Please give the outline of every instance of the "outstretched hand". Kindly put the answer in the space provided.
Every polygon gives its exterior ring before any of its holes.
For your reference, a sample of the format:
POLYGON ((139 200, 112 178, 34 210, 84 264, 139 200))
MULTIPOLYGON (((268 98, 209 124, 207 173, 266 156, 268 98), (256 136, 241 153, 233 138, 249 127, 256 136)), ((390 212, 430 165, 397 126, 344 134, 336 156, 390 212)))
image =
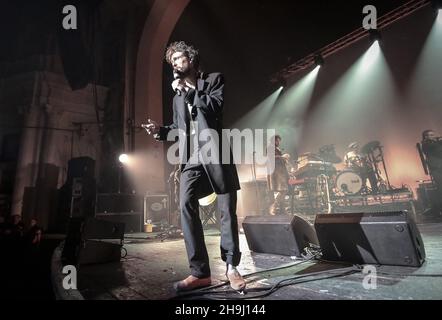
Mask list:
POLYGON ((150 119, 148 119, 148 124, 142 126, 144 127, 149 135, 152 134, 157 134, 159 133, 160 127, 156 122, 150 119))

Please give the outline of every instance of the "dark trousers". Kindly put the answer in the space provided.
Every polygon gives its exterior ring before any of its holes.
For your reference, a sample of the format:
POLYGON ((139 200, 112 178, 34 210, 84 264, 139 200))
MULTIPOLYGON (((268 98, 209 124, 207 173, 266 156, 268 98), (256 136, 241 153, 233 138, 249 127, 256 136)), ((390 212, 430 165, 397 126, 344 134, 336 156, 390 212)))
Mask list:
MULTIPOLYGON (((204 238, 203 228, 199 213, 199 204, 198 199, 202 198, 214 192, 202 164, 187 164, 181 174, 180 187, 180 196, 181 218, 182 227, 188 259, 192 275, 199 278, 210 277, 210 271, 209 260, 204 238)), ((229 193, 217 195, 218 209, 220 213, 221 235, 221 242, 220 247, 222 260, 228 264, 235 266, 239 264, 241 254, 239 248, 239 241, 236 211, 237 197, 237 192, 236 190, 229 193)))

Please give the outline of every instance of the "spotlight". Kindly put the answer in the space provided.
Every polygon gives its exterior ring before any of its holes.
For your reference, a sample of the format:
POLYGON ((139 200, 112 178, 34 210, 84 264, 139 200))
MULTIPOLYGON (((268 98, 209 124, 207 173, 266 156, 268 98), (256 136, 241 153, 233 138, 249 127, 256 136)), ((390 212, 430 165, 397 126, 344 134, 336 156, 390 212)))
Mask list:
POLYGON ((279 76, 278 83, 280 86, 280 88, 281 90, 285 88, 287 84, 287 83, 285 78, 281 76, 280 78, 279 76))
POLYGON ((324 59, 321 54, 316 54, 318 55, 315 55, 314 59, 315 65, 320 67, 324 65, 324 59))
POLYGON ((380 42, 381 40, 381 36, 380 32, 376 29, 371 29, 367 32, 369 32, 369 36, 370 40, 374 42, 376 41, 380 42))
POLYGON ((123 164, 127 164, 129 161, 129 156, 126 154, 121 154, 118 159, 119 159, 119 161, 123 164))

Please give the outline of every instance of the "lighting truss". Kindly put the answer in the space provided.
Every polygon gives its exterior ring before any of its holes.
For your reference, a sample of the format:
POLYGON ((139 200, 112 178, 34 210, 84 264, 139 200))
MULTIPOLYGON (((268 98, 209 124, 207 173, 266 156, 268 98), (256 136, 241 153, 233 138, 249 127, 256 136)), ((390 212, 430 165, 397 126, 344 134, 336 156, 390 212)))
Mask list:
MULTIPOLYGON (((369 37, 369 31, 361 27, 330 44, 314 52, 283 69, 272 76, 271 81, 272 83, 279 82, 283 79, 287 79, 291 77, 296 73, 300 71, 315 65, 317 56, 321 55, 324 59, 329 56, 349 46, 365 37, 369 37)), ((378 26, 377 30, 380 30, 397 21, 409 15, 427 5, 431 3, 431 0, 412 0, 395 9, 378 19, 378 26)))

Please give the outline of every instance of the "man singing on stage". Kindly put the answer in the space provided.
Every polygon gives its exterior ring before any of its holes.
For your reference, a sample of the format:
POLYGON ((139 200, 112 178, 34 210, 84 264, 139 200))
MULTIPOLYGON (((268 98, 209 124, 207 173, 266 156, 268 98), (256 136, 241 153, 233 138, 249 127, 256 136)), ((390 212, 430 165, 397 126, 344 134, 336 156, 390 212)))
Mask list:
POLYGON ((177 128, 180 132, 180 140, 184 136, 184 143, 180 143, 180 154, 184 155, 181 162, 180 197, 181 218, 182 226, 191 274, 185 279, 176 283, 174 288, 178 291, 186 291, 211 285, 211 274, 208 255, 205 243, 202 225, 199 215, 199 205, 198 200, 214 192, 217 194, 218 206, 221 217, 221 256, 226 265, 226 275, 233 290, 242 291, 245 287, 245 281, 239 273, 236 268, 240 261, 239 238, 236 212, 237 192, 240 188, 236 167, 231 156, 229 147, 222 148, 222 120, 224 96, 224 79, 220 73, 213 73, 205 74, 200 72, 198 51, 181 41, 170 44, 166 51, 166 61, 172 66, 175 79, 172 83, 172 87, 176 94, 173 100, 173 124, 166 126, 160 126, 155 122, 149 119, 149 124, 145 127, 148 133, 153 135, 158 140, 166 140, 169 132, 177 128), (207 161, 200 149, 204 146, 197 135, 207 128, 218 135, 217 148, 220 152, 211 155, 211 161, 207 161), (221 158, 224 152, 229 152, 227 159, 232 161, 223 163, 221 158), (219 157, 213 162, 213 156, 219 157))

